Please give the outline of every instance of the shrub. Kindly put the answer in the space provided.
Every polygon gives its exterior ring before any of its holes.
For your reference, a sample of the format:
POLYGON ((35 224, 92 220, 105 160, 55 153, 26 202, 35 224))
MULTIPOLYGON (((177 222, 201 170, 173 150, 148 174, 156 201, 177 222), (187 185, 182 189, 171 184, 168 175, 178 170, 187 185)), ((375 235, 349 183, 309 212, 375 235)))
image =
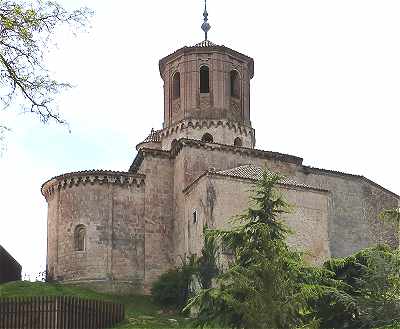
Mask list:
POLYGON ((159 279, 153 283, 151 292, 154 302, 164 307, 174 309, 180 311, 186 306, 190 293, 190 285, 193 278, 197 271, 196 266, 195 256, 191 256, 191 257, 183 261, 181 266, 172 269, 161 275, 159 279))

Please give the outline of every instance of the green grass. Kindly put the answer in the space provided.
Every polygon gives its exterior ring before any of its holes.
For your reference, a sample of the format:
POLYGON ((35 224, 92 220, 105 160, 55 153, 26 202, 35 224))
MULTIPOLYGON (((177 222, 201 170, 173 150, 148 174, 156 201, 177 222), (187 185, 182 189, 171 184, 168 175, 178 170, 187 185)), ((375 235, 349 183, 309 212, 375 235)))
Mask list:
POLYGON ((153 303, 150 296, 124 296, 124 297, 107 294, 98 293, 88 289, 52 283, 48 283, 19 281, 0 285, 0 298, 24 297, 45 296, 73 296, 88 299, 93 299, 121 303, 125 305, 126 318, 124 322, 117 326, 118 329, 135 329, 139 328, 144 329, 187 328, 193 328, 193 322, 186 316, 163 310, 157 305, 153 303))

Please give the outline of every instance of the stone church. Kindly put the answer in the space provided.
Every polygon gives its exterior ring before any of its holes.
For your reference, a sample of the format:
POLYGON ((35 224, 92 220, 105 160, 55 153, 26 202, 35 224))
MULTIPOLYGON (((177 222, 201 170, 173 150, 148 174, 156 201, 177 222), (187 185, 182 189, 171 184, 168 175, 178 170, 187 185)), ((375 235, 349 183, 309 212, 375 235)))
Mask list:
POLYGON ((250 83, 254 73, 254 62, 252 58, 238 51, 212 43, 207 38, 209 27, 205 10, 203 29, 206 34, 205 41, 179 49, 159 61, 159 68, 164 84, 164 121, 161 129, 150 133, 137 147, 137 155, 128 170, 119 172, 91 170, 62 174, 44 183, 41 190, 48 203, 48 229, 47 266, 49 275, 57 281, 87 285, 99 290, 126 293, 148 293, 152 284, 161 274, 180 262, 180 258, 201 251, 203 227, 229 227, 229 218, 243 211, 248 205, 250 189, 260 177, 264 167, 287 176, 278 187, 295 209, 285 220, 295 233, 289 239, 289 243, 297 248, 308 252, 309 261, 321 263, 328 258, 345 256, 373 244, 385 242, 395 245, 397 241, 395 230, 378 220, 378 213, 384 208, 392 208, 399 204, 399 196, 362 176, 305 166, 301 157, 262 150, 255 147, 255 132, 250 121, 250 83))

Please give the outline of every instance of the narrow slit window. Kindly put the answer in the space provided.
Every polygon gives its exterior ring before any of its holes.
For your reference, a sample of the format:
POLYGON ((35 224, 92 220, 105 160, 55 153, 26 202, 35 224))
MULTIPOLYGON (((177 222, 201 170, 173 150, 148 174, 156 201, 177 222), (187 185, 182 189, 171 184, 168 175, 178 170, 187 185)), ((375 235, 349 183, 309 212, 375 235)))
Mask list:
POLYGON ((173 77, 173 99, 177 99, 180 98, 180 73, 178 72, 176 72, 173 77))
POLYGON ((209 68, 206 66, 202 66, 200 69, 200 93, 209 93, 210 88, 209 77, 209 68))
POLYGON ((237 71, 233 70, 230 74, 230 79, 231 93, 231 97, 239 98, 240 96, 240 82, 239 75, 237 71))
POLYGON ((193 224, 196 224, 198 219, 197 213, 196 209, 194 212, 193 210, 193 224))

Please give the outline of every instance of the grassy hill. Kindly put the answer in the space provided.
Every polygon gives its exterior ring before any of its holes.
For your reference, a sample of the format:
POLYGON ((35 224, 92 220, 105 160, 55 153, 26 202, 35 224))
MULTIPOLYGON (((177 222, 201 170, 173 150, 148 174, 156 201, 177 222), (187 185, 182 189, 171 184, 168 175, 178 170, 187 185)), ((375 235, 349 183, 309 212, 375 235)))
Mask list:
POLYGON ((151 329, 166 328, 193 328, 191 320, 180 314, 176 314, 163 310, 152 302, 151 297, 147 296, 128 296, 124 297, 107 294, 96 293, 92 290, 58 284, 48 283, 19 281, 0 285, 0 298, 22 297, 45 296, 73 296, 88 299, 92 299, 116 302, 117 303, 124 303, 126 312, 126 320, 115 328, 122 329, 134 329, 139 328, 143 329, 147 328, 151 329))

